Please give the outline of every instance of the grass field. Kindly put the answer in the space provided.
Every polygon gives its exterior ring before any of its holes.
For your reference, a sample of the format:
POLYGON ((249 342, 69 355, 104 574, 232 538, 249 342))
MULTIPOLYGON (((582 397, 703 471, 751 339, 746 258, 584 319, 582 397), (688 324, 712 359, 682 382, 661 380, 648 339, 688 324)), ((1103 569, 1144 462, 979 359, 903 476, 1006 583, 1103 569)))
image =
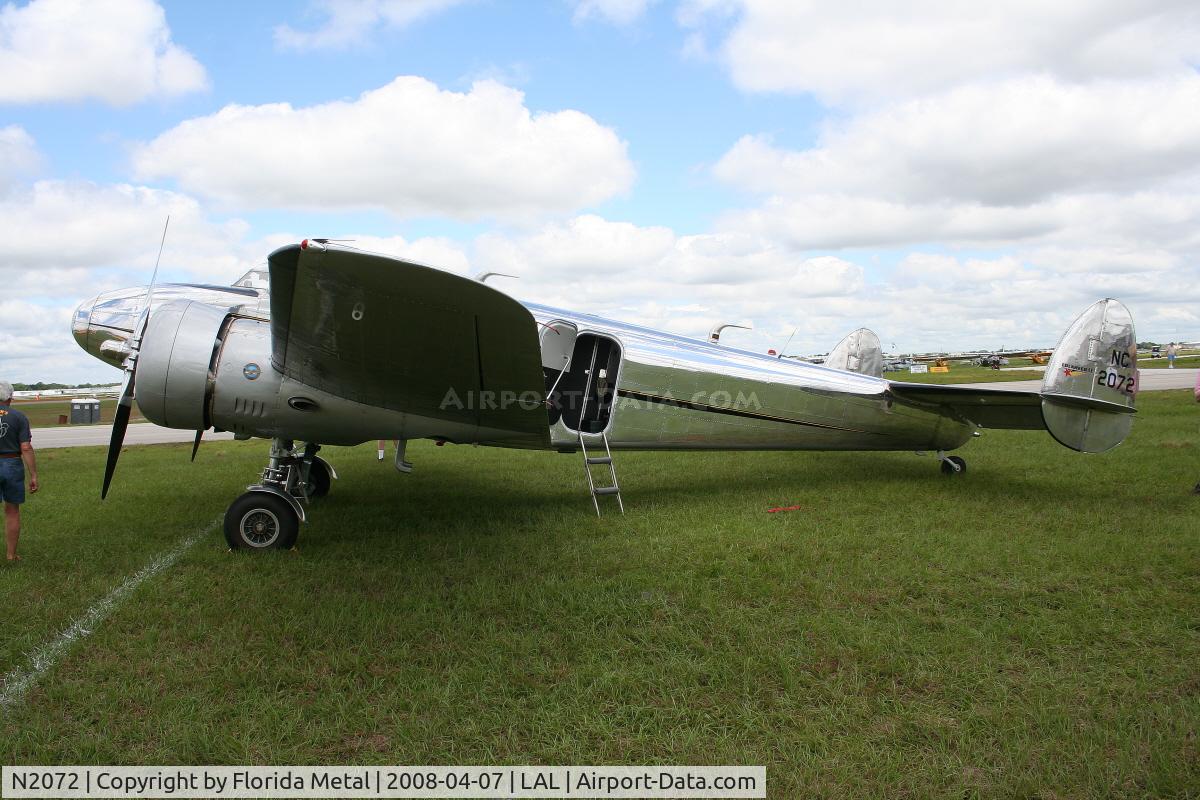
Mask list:
POLYGON ((1009 369, 996 370, 982 366, 952 364, 946 373, 910 373, 906 371, 884 373, 883 377, 893 381, 945 384, 992 382, 1005 382, 1025 380, 1042 380, 1044 373, 1037 370, 1009 369))
MULTIPOLYGON (((70 419, 70 399, 34 400, 18 399, 13 406, 27 415, 33 428, 60 426, 59 418, 64 415, 70 419)), ((113 397, 100 398, 101 424, 111 424, 117 405, 117 398, 113 397)), ((143 418, 135 402, 131 415, 131 421, 142 421, 143 418)))
MULTIPOLYGON (((1200 367, 1200 354, 1180 354, 1176 360, 1176 368, 1193 368, 1200 367)), ((1169 364, 1168 360, 1165 356, 1158 358, 1140 358, 1138 365, 1140 369, 1153 368, 1151 369, 1168 368, 1169 364)))
POLYGON ((98 501, 103 447, 39 453, 43 490, 26 506, 25 562, 0 569, 0 672, 25 669, 32 654, 127 577, 198 530, 207 532, 177 563, 143 584, 0 715, 0 749, 8 763, 766 764, 770 797, 1175 797, 1200 795, 1200 495, 1200 415, 1189 390, 1143 394, 1133 434, 1118 450, 1102 456, 1075 455, 1038 432, 987 432, 962 451, 970 471, 947 479, 929 456, 861 453, 617 454, 628 515, 594 518, 576 456, 415 444, 408 450, 417 472, 405 478, 374 459, 374 445, 325 451, 342 476, 329 497, 313 505, 296 553, 230 554, 214 522, 265 462, 263 442, 208 443, 191 465, 186 444, 128 448, 108 502, 98 501), (801 505, 799 512, 768 514, 778 505, 801 505))

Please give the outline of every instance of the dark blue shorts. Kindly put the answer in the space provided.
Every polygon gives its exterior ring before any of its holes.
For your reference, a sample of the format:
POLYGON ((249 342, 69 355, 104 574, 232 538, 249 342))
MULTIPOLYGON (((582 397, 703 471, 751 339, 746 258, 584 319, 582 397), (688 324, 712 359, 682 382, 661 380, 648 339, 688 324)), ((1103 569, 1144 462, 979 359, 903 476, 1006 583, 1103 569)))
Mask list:
POLYGON ((23 503, 25 499, 25 476, 23 462, 21 458, 0 458, 0 501, 17 504, 23 503))

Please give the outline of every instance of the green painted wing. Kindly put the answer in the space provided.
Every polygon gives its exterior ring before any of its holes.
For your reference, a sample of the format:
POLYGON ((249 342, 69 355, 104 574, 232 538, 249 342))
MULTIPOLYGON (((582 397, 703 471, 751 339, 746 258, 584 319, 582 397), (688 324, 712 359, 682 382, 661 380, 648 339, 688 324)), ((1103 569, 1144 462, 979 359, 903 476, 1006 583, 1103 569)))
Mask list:
POLYGON ((550 444, 536 324, 528 310, 514 299, 479 282, 425 266, 330 245, 324 248, 290 245, 270 254, 272 365, 290 378, 355 402, 433 418, 509 432, 508 441, 534 447, 550 444))

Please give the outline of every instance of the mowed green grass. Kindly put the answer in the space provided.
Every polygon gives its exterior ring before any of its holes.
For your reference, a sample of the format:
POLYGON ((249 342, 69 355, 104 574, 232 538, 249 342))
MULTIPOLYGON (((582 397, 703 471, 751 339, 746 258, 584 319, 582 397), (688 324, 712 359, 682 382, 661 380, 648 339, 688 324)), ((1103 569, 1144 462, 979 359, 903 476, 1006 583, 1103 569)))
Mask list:
POLYGON ((911 373, 904 371, 884 373, 884 377, 894 381, 941 384, 975 383, 986 382, 1007 382, 1025 380, 1041 380, 1045 373, 1031 369, 1006 369, 996 370, 975 365, 966 365, 950 364, 948 372, 942 373, 927 372, 923 373, 911 373))
POLYGON ((770 797, 1099 797, 1195 796, 1200 790, 1200 497, 1190 493, 1200 474, 1200 413, 1188 390, 1144 394, 1132 436, 1115 451, 1099 456, 1076 455, 1035 432, 988 432, 960 452, 970 465, 964 477, 943 478, 933 458, 901 453, 616 454, 628 513, 596 519, 584 489, 579 456, 413 444, 414 475, 405 477, 375 460, 374 445, 325 451, 342 476, 329 497, 313 505, 296 552, 229 553, 213 521, 263 466, 264 442, 208 444, 190 465, 187 445, 128 448, 108 502, 97 500, 103 448, 40 453, 44 489, 26 506, 25 562, 0 570, 0 670, 10 671, 120 581, 203 525, 211 531, 173 567, 147 582, 44 677, 24 701, 0 715, 0 746, 8 763, 766 764, 770 797), (801 505, 798 511, 769 514, 778 505, 801 505))
MULTIPOLYGON (((60 426, 60 418, 65 415, 69 422, 72 402, 68 399, 34 400, 17 399, 12 406, 27 415, 33 428, 60 426)), ((116 397, 100 397, 100 424, 111 424, 118 402, 116 397)), ((144 419, 135 403, 131 411, 131 421, 143 421, 144 419)))
MULTIPOLYGON (((1193 368, 1200 367, 1200 354, 1190 352, 1178 354, 1175 364, 1176 368, 1193 368)), ((1143 369, 1147 368, 1164 369, 1169 367, 1169 361, 1165 355, 1158 358, 1143 357, 1139 358, 1138 366, 1143 369)))

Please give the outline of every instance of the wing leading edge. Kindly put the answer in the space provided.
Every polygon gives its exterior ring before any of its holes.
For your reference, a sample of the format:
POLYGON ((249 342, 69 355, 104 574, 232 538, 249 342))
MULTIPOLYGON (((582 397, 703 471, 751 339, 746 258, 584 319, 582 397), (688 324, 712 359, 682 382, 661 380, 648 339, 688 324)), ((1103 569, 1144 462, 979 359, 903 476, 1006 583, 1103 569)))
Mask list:
POLYGON ((497 432, 509 445, 548 446, 549 429, 535 320, 527 309, 511 297, 474 280, 405 261, 329 245, 290 245, 270 254, 272 365, 287 377, 352 401, 447 422, 479 426, 481 440, 493 440, 497 432))

